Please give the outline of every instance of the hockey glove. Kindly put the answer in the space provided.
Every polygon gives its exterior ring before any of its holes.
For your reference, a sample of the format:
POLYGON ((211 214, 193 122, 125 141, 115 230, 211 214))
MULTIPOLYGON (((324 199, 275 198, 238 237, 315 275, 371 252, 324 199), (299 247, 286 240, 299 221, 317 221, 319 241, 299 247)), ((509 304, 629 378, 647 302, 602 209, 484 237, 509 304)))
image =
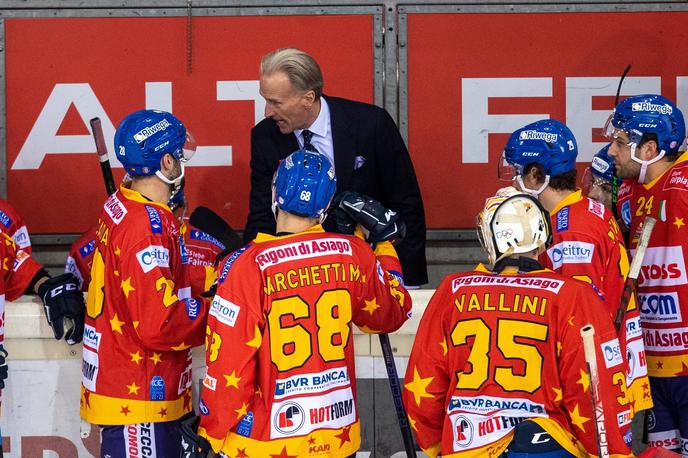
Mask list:
POLYGON ((66 273, 50 278, 39 286, 38 293, 44 304, 47 321, 53 330, 55 338, 59 340, 64 336, 68 344, 72 345, 81 341, 83 336, 85 315, 85 307, 82 293, 80 292, 78 278, 71 273, 66 273))
POLYGON ((6 360, 7 352, 4 348, 4 346, 0 344, 0 390, 5 388, 5 381, 8 377, 8 368, 6 360))
POLYGON ((181 422, 182 444, 182 458, 203 458, 215 456, 210 444, 206 439, 198 435, 197 432, 200 422, 200 416, 196 415, 193 415, 181 422))
POLYGON ((389 241, 395 245, 404 238, 406 231, 405 224, 399 218, 397 213, 385 207, 377 201, 367 196, 354 192, 346 192, 340 197, 338 208, 342 210, 365 230, 367 241, 374 244, 383 241, 389 241))

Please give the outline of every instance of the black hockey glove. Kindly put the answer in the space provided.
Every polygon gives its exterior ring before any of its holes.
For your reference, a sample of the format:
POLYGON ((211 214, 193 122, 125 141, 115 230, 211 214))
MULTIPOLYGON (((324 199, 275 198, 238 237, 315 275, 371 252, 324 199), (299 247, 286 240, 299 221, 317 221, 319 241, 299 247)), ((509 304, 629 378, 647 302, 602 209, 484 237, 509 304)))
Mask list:
POLYGON ((353 235, 357 224, 355 219, 349 215, 346 209, 339 207, 344 197, 350 193, 348 192, 344 192, 335 196, 330 207, 330 214, 334 213, 334 216, 337 227, 337 232, 348 235, 353 235))
POLYGON ((200 422, 200 417, 197 415, 192 415, 181 422, 182 444, 182 458, 200 458, 213 457, 215 455, 209 442, 204 438, 198 435, 197 432, 200 422))
POLYGON ((8 377, 8 368, 6 360, 7 352, 4 348, 4 346, 0 344, 0 389, 4 389, 5 385, 5 381, 8 377))
POLYGON ((72 345, 81 341, 83 336, 85 315, 85 308, 83 296, 79 289, 79 283, 77 277, 71 273, 65 273, 55 277, 50 278, 39 286, 38 293, 44 304, 47 321, 53 330, 55 338, 59 340, 64 336, 68 344, 72 345))
POLYGON ((377 201, 367 196, 354 192, 344 192, 339 199, 338 209, 342 210, 364 229, 367 241, 374 244, 383 241, 389 241, 395 245, 404 238, 406 231, 405 225, 399 218, 397 213, 385 207, 377 201))

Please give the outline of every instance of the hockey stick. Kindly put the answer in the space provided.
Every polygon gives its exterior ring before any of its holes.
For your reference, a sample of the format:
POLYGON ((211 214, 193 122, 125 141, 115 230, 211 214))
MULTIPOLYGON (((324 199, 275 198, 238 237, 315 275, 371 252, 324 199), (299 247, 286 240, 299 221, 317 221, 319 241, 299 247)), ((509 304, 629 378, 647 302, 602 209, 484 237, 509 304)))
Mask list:
POLYGON ((407 458, 416 458, 416 452, 410 425, 407 416, 402 400, 402 392, 389 338, 388 334, 379 334, 379 338, 389 382, 403 440, 407 458))
POLYGON ((101 170, 105 184, 106 192, 110 195, 116 192, 116 188, 113 177, 103 132, 100 118, 97 117, 90 119, 90 123, 96 147, 96 150, 99 158, 101 170))
POLYGON ((594 339, 595 335, 595 329, 591 324, 587 324, 580 329, 580 333, 583 340, 584 354, 587 365, 590 378, 590 388, 595 419, 595 429, 600 458, 608 458, 609 456, 603 404, 600 394, 599 389, 600 380, 598 371, 594 339))
POLYGON ((643 222, 642 228, 635 254, 632 260, 629 272, 627 276, 618 309, 614 321, 615 328, 618 334, 626 312, 627 308, 634 293, 637 287, 637 280, 644 256, 648 246, 652 231, 657 219, 647 216, 643 222))
MULTIPOLYGON (((614 171, 612 182, 612 203, 611 207, 612 213, 615 219, 619 219, 617 204, 618 196, 618 188, 620 184, 620 179, 614 171)), ((620 79, 617 89, 614 105, 615 109, 618 104, 620 93, 624 80, 631 68, 631 63, 625 69, 620 79)))
POLYGON ((243 246, 243 240, 225 220, 208 208, 203 206, 199 206, 191 213, 189 221, 191 225, 212 236, 225 245, 225 249, 223 253, 228 253, 237 249, 243 246))

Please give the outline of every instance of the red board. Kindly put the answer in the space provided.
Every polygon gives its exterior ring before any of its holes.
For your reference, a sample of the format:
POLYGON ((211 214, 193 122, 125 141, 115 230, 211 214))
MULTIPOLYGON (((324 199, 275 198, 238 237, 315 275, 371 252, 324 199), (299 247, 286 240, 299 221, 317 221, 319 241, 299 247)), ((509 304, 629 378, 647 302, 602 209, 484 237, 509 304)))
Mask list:
MULTIPOLYGON (((187 74, 187 18, 117 18, 5 19, 5 60, 7 123, 7 177, 8 197, 24 217, 32 233, 76 233, 85 231, 94 221, 106 197, 93 142, 89 139, 88 118, 102 114, 105 134, 130 112, 147 107, 147 99, 165 102, 188 127, 213 163, 227 164, 231 144, 231 165, 187 167, 187 195, 192 206, 205 205, 218 212, 236 227, 243 227, 247 213, 249 185, 250 131, 256 121, 254 100, 218 100, 218 81, 226 81, 224 91, 244 97, 250 85, 257 85, 260 57, 275 48, 292 46, 306 50, 318 60, 324 74, 326 93, 368 102, 373 101, 373 15, 193 17, 192 72, 187 74)), ((122 168, 115 170, 115 180, 122 178, 122 168)), ((199 160, 200 151, 190 164, 199 160)))
POLYGON ((633 66, 621 93, 626 95, 658 91, 674 101, 688 115, 688 68, 681 50, 688 49, 688 29, 679 25, 688 22, 687 12, 637 13, 427 14, 408 14, 408 140, 423 195, 429 228, 474 228, 476 215, 487 197, 506 184, 496 178, 498 160, 509 132, 539 118, 554 118, 566 122, 573 130, 579 142, 579 162, 589 162, 593 154, 604 145, 593 129, 602 126, 612 108, 619 77, 630 62, 633 66))

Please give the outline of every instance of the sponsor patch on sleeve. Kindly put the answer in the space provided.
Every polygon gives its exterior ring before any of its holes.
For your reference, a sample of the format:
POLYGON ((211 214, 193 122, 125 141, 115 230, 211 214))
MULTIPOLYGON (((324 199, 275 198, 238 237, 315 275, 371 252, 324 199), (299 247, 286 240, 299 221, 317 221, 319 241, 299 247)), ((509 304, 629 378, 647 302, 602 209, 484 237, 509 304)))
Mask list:
POLYGON ((1 210, 0 211, 0 222, 5 228, 9 228, 13 222, 12 218, 5 212, 1 210))
POLYGON ((613 367, 622 363, 623 363, 623 357, 620 346, 618 338, 616 338, 609 341, 600 344, 600 346, 605 364, 607 368, 613 367))
POLYGON ((218 295, 216 295, 213 299, 210 312, 210 315, 216 317, 221 322, 233 328, 241 308, 237 305, 225 299, 218 295))
POLYGON ((144 205, 145 210, 146 209, 149 219, 152 234, 158 234, 162 233, 162 223, 160 215, 157 209, 152 206, 148 205, 144 205))
POLYGON ((604 219, 604 214, 605 208, 603 204, 599 202, 592 199, 588 199, 589 203, 588 209, 590 213, 592 213, 602 219, 604 219))
POLYGON ((127 213, 127 210, 120 200, 118 198, 116 193, 110 196, 106 201, 104 205, 104 208, 107 214, 108 214, 115 224, 119 224, 123 219, 127 213))
POLYGON ((156 267, 160 267, 169 268, 169 250, 163 246, 157 245, 151 245, 136 253, 136 257, 144 273, 148 273, 156 267))
POLYGON ((569 226, 569 215, 570 207, 565 207, 558 212, 557 211, 556 218, 556 231, 559 232, 568 230, 569 226))
POLYGON ((21 226, 12 236, 12 237, 17 245, 21 248, 28 248, 31 244, 29 235, 26 226, 21 226))
POLYGON ((585 242, 571 241, 563 241, 547 249, 547 253, 551 261, 554 271, 565 264, 579 264, 590 263, 592 260, 595 248, 594 244, 585 242))

